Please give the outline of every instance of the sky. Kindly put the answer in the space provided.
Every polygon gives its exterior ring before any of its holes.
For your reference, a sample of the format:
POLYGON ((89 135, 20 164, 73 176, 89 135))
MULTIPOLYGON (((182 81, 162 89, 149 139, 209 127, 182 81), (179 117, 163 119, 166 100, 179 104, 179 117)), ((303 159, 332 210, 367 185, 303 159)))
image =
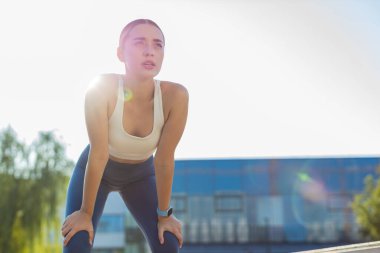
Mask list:
POLYGON ((155 78, 180 83, 188 89, 190 97, 187 126, 176 151, 176 159, 221 158, 341 157, 380 156, 380 23, 380 2, 375 0, 203 0, 187 1, 183 0, 143 1, 113 0, 105 1, 91 0, 73 1, 37 0, 33 1, 15 0, 0 3, 0 29, 1 33, 0 56, 0 130, 11 124, 21 140, 29 143, 36 138, 39 131, 53 131, 66 145, 69 158, 76 160, 88 141, 84 117, 84 94, 89 83, 100 73, 123 73, 124 66, 115 56, 120 31, 128 22, 138 18, 150 18, 160 25, 166 37, 165 59, 160 74, 155 78))

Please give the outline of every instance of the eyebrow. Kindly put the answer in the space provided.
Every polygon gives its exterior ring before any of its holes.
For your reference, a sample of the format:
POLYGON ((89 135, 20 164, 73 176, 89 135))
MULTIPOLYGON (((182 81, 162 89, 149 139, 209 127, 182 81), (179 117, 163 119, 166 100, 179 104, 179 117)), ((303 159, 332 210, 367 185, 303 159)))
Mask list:
MULTIPOLYGON (((133 39, 134 41, 139 40, 146 40, 146 38, 144 37, 136 37, 133 39)), ((154 42, 158 42, 163 43, 163 41, 159 39, 153 39, 154 42)))

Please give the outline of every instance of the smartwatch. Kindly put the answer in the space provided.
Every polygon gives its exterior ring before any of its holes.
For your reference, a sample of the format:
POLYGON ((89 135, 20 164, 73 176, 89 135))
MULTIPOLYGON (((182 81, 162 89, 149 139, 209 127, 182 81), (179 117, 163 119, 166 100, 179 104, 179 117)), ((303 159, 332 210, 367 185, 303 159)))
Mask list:
POLYGON ((157 212, 158 216, 167 217, 169 217, 173 212, 173 208, 171 206, 166 210, 160 210, 157 206, 157 212))

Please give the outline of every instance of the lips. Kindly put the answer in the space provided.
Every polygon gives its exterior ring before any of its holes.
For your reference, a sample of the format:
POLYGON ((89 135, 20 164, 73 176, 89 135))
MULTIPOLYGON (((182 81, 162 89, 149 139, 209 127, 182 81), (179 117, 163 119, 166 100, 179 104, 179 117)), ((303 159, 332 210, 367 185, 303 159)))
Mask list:
POLYGON ((155 63, 152 61, 145 61, 144 60, 143 65, 148 66, 155 66, 155 63))

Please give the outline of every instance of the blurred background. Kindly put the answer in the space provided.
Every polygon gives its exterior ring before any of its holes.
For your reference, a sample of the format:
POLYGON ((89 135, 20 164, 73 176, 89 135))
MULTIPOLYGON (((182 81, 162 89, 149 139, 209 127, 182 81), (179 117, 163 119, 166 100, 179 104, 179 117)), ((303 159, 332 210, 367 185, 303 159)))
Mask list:
MULTIPOLYGON (((84 119, 84 93, 89 84, 100 73, 123 73, 123 65, 115 58, 119 34, 124 25, 136 18, 150 18, 159 24, 166 37, 165 60, 157 79, 182 83, 190 93, 189 116, 185 132, 176 152, 176 167, 172 200, 177 216, 185 222, 185 244, 181 252, 287 252, 378 239, 377 220, 378 175, 380 144, 380 71, 380 3, 375 0, 304 0, 263 0, 143 1, 33 1, 17 0, 0 3, 1 44, 0 49, 0 126, 1 130, 0 199, 0 252, 59 252, 61 239, 57 231, 63 218, 63 209, 68 180, 75 162, 88 142, 84 119)), ((110 195, 95 242, 95 252, 149 252, 146 242, 118 195, 110 195)))

